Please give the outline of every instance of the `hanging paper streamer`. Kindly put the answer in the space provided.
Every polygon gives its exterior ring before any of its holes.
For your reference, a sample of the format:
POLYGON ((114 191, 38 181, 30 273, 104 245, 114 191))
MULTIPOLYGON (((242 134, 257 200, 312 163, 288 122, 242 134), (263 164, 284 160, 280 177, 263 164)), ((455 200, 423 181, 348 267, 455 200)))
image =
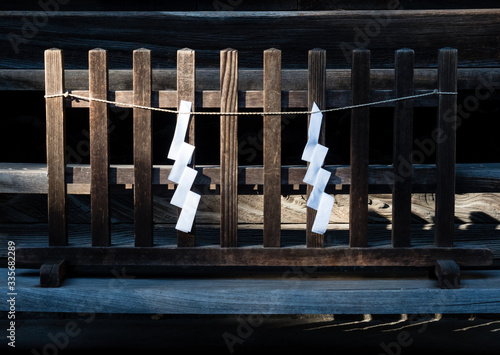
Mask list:
POLYGON ((308 136, 308 141, 302 155, 302 160, 310 162, 303 181, 314 187, 307 201, 307 206, 316 210, 317 212, 312 228, 312 232, 319 234, 323 234, 326 232, 334 202, 333 196, 329 195, 324 192, 332 173, 322 168, 328 149, 328 148, 318 143, 323 116, 321 112, 314 112, 319 110, 318 106, 314 103, 312 109, 312 113, 309 121, 308 136))
POLYGON ((169 180, 178 184, 176 190, 171 199, 171 204, 182 209, 175 228, 188 234, 191 230, 201 196, 194 192, 190 191, 198 172, 188 166, 194 153, 195 147, 185 142, 185 138, 187 130, 189 124, 190 114, 185 112, 190 112, 192 107, 192 102, 181 101, 179 111, 184 113, 179 114, 173 138, 168 155, 169 159, 176 160, 168 177, 169 180))

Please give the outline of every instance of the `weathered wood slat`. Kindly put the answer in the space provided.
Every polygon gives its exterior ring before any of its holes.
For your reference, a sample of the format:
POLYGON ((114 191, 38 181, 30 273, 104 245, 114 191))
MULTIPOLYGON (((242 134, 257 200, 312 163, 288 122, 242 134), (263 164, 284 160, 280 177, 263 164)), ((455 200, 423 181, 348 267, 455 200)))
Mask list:
MULTIPOLYGON (((436 227, 435 242, 436 246, 453 246, 453 232, 455 204, 456 148, 457 101, 456 95, 440 95, 439 101, 437 129, 438 134, 436 143, 437 147, 436 156, 437 177, 436 198, 436 227)), ((457 88, 457 74, 458 54, 456 49, 450 48, 444 48, 439 51, 439 90, 442 92, 456 92, 457 88)))
MULTIPOLYGON (((192 102, 192 110, 195 111, 195 51, 190 49, 185 48, 177 52, 177 89, 176 106, 179 111, 180 107, 180 101, 182 100, 192 102)), ((194 221, 191 232, 187 233, 178 230, 178 247, 194 247, 196 243, 195 238, 196 224, 194 221)), ((186 139, 189 144, 195 145, 195 117, 192 115, 189 125, 186 139)), ((193 153, 189 167, 195 167, 195 153, 193 153)), ((178 216, 180 214, 181 209, 178 209, 178 216)))
MULTIPOLYGON (((220 115, 220 194, 221 198, 220 209, 221 241, 221 247, 237 247, 238 221, 238 116, 220 115)), ((220 52, 220 79, 221 99, 220 108, 221 112, 236 112, 238 108, 238 51, 231 49, 225 49, 220 52)))
MULTIPOLYGON (((100 102, 92 101, 89 108, 90 144, 91 190, 91 219, 93 242, 93 246, 109 246, 111 242, 110 237, 109 184, 109 155, 108 122, 109 112, 108 105, 100 102)), ((107 51, 100 49, 96 49, 89 52, 89 93, 90 97, 100 99, 107 99, 108 88, 107 57, 107 51)))
MULTIPOLYGON (((349 216, 350 224, 350 247, 365 247, 367 243, 368 201, 369 169, 369 108, 363 107, 351 110, 351 126, 350 155, 351 175, 349 216)), ((370 66, 370 51, 365 49, 358 49, 353 51, 352 58, 352 104, 355 105, 369 102, 370 90, 369 84, 370 66)))
MULTIPOLYGON (((39 69, 0 69, 0 89, 7 91, 44 91, 44 71, 39 69)), ((474 90, 482 84, 490 89, 498 89, 500 85, 500 68, 458 68, 458 87, 459 91, 468 90, 474 90)), ((282 90, 286 91, 307 90, 307 80, 308 74, 307 69, 286 69, 282 70, 282 90)), ((109 74, 109 86, 111 91, 126 91, 133 89, 132 69, 110 69, 109 74)), ((243 68, 239 70, 238 90, 262 90, 262 81, 263 73, 262 69, 251 69, 243 68)), ((351 85, 351 69, 327 69, 327 91, 334 90, 349 90, 351 85)), ((370 87, 375 90, 394 90, 394 69, 371 69, 370 82, 370 87)), ((196 90, 216 90, 219 86, 219 69, 196 68, 196 90)), ((176 69, 153 69, 153 90, 176 90, 176 69)), ((437 69, 427 68, 416 68, 414 76, 415 87, 419 89, 434 90, 437 86, 437 69)), ((65 86, 73 90, 88 90, 88 70, 74 70, 66 69, 65 74, 65 86)))
MULTIPOLYGON (((152 132, 151 111, 134 107, 133 123, 134 159, 134 211, 136 247, 145 247, 153 245, 153 232, 152 223, 153 219, 152 210, 152 132)), ((143 49, 134 50, 133 58, 134 62, 134 104, 148 107, 151 103, 151 50, 143 49)))
MULTIPOLYGON (((394 181, 392 205, 393 220, 392 239, 392 243, 394 247, 409 247, 411 244, 410 234, 411 214, 411 192, 412 182, 411 177, 413 130, 413 100, 398 101, 394 112, 393 151, 394 181)), ((396 52, 395 57, 396 82, 395 89, 397 93, 397 97, 401 97, 413 95, 413 80, 414 52, 409 49, 401 49, 396 52)))
MULTIPOLYGON (((284 108, 303 108, 305 112, 308 104, 308 94, 306 90, 292 90, 290 91, 282 91, 281 106, 284 108)), ((264 108, 263 91, 257 90, 238 91, 238 108, 264 108)), ((203 91, 197 91, 194 101, 196 107, 203 108, 220 108, 220 91, 216 90, 205 90, 203 91)), ((152 107, 175 109, 177 100, 177 91, 162 91, 152 91, 152 107)), ((330 90, 326 92, 326 107, 338 107, 349 106, 351 103, 351 90, 330 90)), ((132 91, 109 91, 110 101, 122 104, 133 104, 133 95, 132 91)), ((374 102, 392 99, 396 97, 394 90, 378 90, 371 92, 371 97, 370 102, 374 102)), ((420 98, 415 103, 415 107, 437 107, 438 103, 438 97, 434 95, 420 98)), ((65 102, 66 107, 77 108, 85 108, 89 107, 89 100, 67 99, 65 102)), ((75 90, 70 93, 85 97, 89 97, 88 91, 84 90, 75 90)), ((396 107, 394 102, 380 103, 373 107, 396 107)), ((417 90, 414 94, 420 94, 429 93, 429 90, 417 90)), ((120 107, 120 105, 110 104, 113 107, 120 107)))
MULTIPOLYGON (((308 106, 308 111, 311 111, 314 103, 321 109, 326 109, 326 51, 323 49, 313 49, 308 52, 308 106)), ((306 235, 306 246, 312 248, 323 247, 324 243, 324 236, 311 231, 316 215, 316 210, 307 207, 306 224, 307 224, 306 235)), ((319 144, 325 145, 325 137, 326 131, 325 118, 323 118, 318 141, 319 144)), ((306 199, 308 199, 312 192, 313 186, 307 185, 306 199)), ((308 125, 310 120, 310 115, 308 115, 308 125)))
MULTIPOLYGON (((277 115, 264 115, 263 120, 263 188, 264 200, 263 209, 264 221, 263 232, 264 238, 263 247, 280 247, 281 213, 281 116, 277 115)), ((264 112, 281 112, 281 51, 276 49, 264 50, 264 85, 263 100, 264 112)))
MULTIPOLYGON (((456 245, 463 248, 478 246, 478 242, 493 251, 496 260, 500 261, 500 242, 498 235, 500 228, 499 224, 466 223, 455 225, 456 245)), ((28 245, 34 247, 46 247, 48 239, 48 227, 46 223, 21 224, 17 223, 0 224, 5 237, 16 242, 16 245, 28 245)), ((325 247, 334 247, 347 246, 349 237, 349 225, 345 223, 330 224, 325 235, 325 247)), ((303 235, 306 227, 305 223, 287 223, 282 225, 282 242, 283 247, 303 246, 303 235)), ((155 223, 154 227, 155 235, 155 245, 170 247, 176 247, 176 232, 174 228, 175 219, 172 219, 172 223, 155 223)), ((259 246, 262 242, 262 223, 240 224, 240 246, 259 246)), ((388 224, 372 223, 368 227, 370 238, 370 247, 385 247, 389 245, 392 225, 388 224)), ((128 246, 134 243, 134 227, 132 222, 126 223, 114 223, 112 231, 113 241, 113 246, 128 246)), ((432 245, 435 225, 431 224, 412 224, 412 245, 418 247, 424 247, 432 245)), ((220 231, 217 224, 198 224, 199 235, 198 240, 200 247, 219 245, 220 231)), ((69 232, 71 236, 71 246, 87 246, 91 244, 90 228, 89 224, 68 224, 69 232)), ((0 251, 0 257, 6 257, 8 250, 0 251)))
MULTIPOLYGON (((46 98, 46 121, 47 153, 48 205, 48 219, 50 231, 49 245, 54 246, 63 246, 68 243, 67 228, 67 223, 65 171, 65 150, 66 134, 65 111, 62 97, 46 98)), ((46 87, 45 91, 46 95, 60 94, 64 92, 64 68, 63 51, 59 49, 50 49, 45 51, 45 71, 46 75, 45 79, 46 87)))
POLYGON ((241 67, 260 67, 262 50, 274 46, 287 53, 283 66, 290 68, 303 68, 306 61, 305 53, 313 46, 321 47, 329 52, 329 68, 345 68, 351 66, 345 53, 356 47, 369 45, 370 49, 378 53, 373 62, 374 67, 385 68, 392 67, 394 50, 407 46, 412 47, 419 56, 418 67, 436 67, 435 55, 438 49, 448 45, 461 51, 461 67, 499 67, 499 44, 497 35, 500 31, 500 24, 497 20, 500 13, 498 9, 473 10, 363 11, 324 11, 312 12, 294 11, 272 12, 246 12, 242 11, 218 12, 53 12, 43 30, 37 28, 36 40, 23 38, 23 16, 30 20, 35 16, 46 16, 45 12, 3 12, 0 18, 0 37, 7 39, 0 43, 0 49, 3 54, 0 68, 41 69, 40 54, 49 43, 67 51, 68 68, 81 69, 88 65, 84 59, 89 48, 99 47, 107 43, 106 49, 113 52, 110 62, 111 69, 129 67, 131 45, 139 43, 154 50, 158 63, 175 68, 175 51, 186 46, 201 51, 196 61, 203 67, 218 67, 218 50, 221 46, 236 48, 241 52, 241 67), (379 30, 376 37, 363 30, 371 22, 379 30), (221 42, 221 34, 226 34, 229 28, 231 33, 221 42), (74 32, 74 23, 79 23, 80 31, 74 32), (96 36, 96 23, 99 23, 99 36, 96 36), (304 36, 305 32, 314 33, 314 37, 304 36), (365 36, 359 35, 360 29, 365 36))
POLYGON ((199 248, 173 248, 160 246, 154 247, 96 247, 92 248, 72 247, 63 248, 59 247, 32 248, 19 246, 16 252, 16 265, 30 267, 41 265, 46 260, 57 258, 64 258, 70 266, 81 265, 116 265, 125 266, 129 265, 174 266, 178 265, 187 266, 337 266, 433 266, 436 260, 455 260, 460 266, 484 266, 491 265, 493 261, 493 255, 490 249, 482 248, 449 248, 427 247, 401 248, 348 248, 344 247, 312 248, 299 247, 277 248, 226 248, 218 246, 199 248))
MULTIPOLYGON (((32 193, 43 194, 47 193, 47 168, 46 164, 0 163, 0 193, 32 193)), ((500 192, 500 164, 492 163, 486 164, 457 164, 457 184, 456 193, 500 192)), ((69 194, 88 194, 90 181, 90 165, 67 165, 66 170, 66 180, 69 194)), ((435 164, 418 164, 414 166, 412 178, 414 192, 435 192, 436 171, 435 164)), ((372 165, 369 169, 369 176, 370 192, 390 191, 390 186, 393 182, 393 166, 381 165, 372 165)), ((122 185, 133 184, 134 174, 133 165, 110 165, 109 185, 122 185)), ((263 166, 238 166, 238 184, 245 185, 263 185, 263 166)), ((306 166, 281 166, 281 185, 304 185, 303 180, 306 170, 306 166)), ((195 167, 199 173, 195 181, 195 185, 220 184, 220 166, 203 166, 199 165, 195 167)), ((323 167, 332 173, 330 178, 329 185, 351 185, 350 166, 332 165, 327 165, 323 167)), ((154 165, 152 170, 152 184, 157 185, 164 185, 173 184, 168 178, 172 165, 154 165)), ((339 194, 347 193, 343 189, 334 191, 339 194)))

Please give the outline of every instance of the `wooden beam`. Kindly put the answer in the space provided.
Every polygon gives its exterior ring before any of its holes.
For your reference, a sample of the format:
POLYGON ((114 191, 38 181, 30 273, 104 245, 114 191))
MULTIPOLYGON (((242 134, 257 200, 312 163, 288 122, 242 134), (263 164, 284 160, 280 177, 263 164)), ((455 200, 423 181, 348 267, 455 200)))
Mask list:
POLYGON ((175 51, 183 47, 195 48, 200 51, 197 60, 198 65, 205 67, 218 67, 221 32, 226 34, 229 28, 232 35, 225 37, 224 46, 236 48, 241 52, 241 67, 261 67, 262 48, 276 47, 288 54, 284 65, 288 68, 304 68, 305 55, 312 45, 312 37, 304 33, 314 33, 314 45, 325 49, 329 54, 329 68, 350 68, 349 54, 352 49, 369 43, 370 49, 378 54, 373 59, 373 67, 384 68, 392 67, 394 51, 405 46, 411 47, 418 55, 419 67, 436 67, 436 51, 446 45, 456 48, 461 52, 461 67, 498 67, 500 63, 497 33, 500 33, 500 9, 468 10, 362 11, 312 11, 248 12, 242 11, 214 12, 138 12, 134 11, 98 12, 52 12, 47 24, 36 35, 36 39, 25 43, 22 33, 23 16, 29 19, 46 16, 45 12, 3 12, 0 18, 0 32, 6 40, 0 42, 0 50, 3 55, 0 64, 1 69, 38 69, 42 67, 39 56, 49 42, 54 46, 64 47, 67 53, 67 61, 73 70, 87 68, 86 55, 88 48, 100 47, 104 43, 114 52, 109 64, 113 68, 122 68, 130 65, 130 43, 141 43, 146 47, 155 49, 155 58, 163 65, 175 68, 175 51), (92 29, 99 22, 99 37, 90 30, 74 32, 75 22, 83 29, 92 29), (373 24, 377 30, 376 38, 364 29, 369 24, 373 24), (144 36, 144 23, 151 32, 150 36, 144 36))
MULTIPOLYGON (((195 101, 195 51, 187 48, 185 48, 177 51, 177 91, 176 106, 179 111, 181 100, 192 102, 192 109, 194 112, 196 108, 195 101)), ((195 240, 196 222, 193 222, 193 226, 191 232, 185 233, 181 231, 177 231, 178 243, 178 247, 194 247, 196 243, 195 240)), ((195 117, 191 116, 186 139, 188 143, 194 146, 195 144, 195 117)), ((193 153, 189 166, 194 168, 195 164, 195 153, 193 153)), ((180 215, 181 210, 179 207, 178 211, 178 215, 180 215)))
MULTIPOLYGON (((406 100, 404 101, 398 101, 394 112, 393 149, 394 182, 393 189, 392 210, 393 216, 392 243, 394 247, 409 247, 411 244, 410 234, 411 220, 412 161, 413 137, 413 100, 406 100)), ((397 51, 395 55, 396 81, 395 89, 398 97, 413 96, 413 80, 414 54, 413 50, 407 49, 402 49, 397 51)))
MULTIPOLYGON (((136 246, 141 247, 153 246, 153 237, 152 188, 152 132, 151 111, 134 107, 133 127, 134 153, 134 214, 136 246)), ((151 102, 151 50, 143 49, 134 50, 133 56, 134 66, 134 105, 150 106, 151 102)))
MULTIPOLYGON (((326 109, 326 51, 323 49, 313 49, 308 52, 308 111, 311 111, 314 103, 321 109, 326 109)), ((323 247, 324 243, 324 237, 323 235, 312 232, 312 228, 316 215, 316 210, 315 210, 307 206, 306 219, 307 226, 306 231, 306 246, 312 248, 323 247)), ((323 117, 318 142, 318 143, 325 146, 325 136, 326 132, 325 117, 323 117)), ((312 192, 313 186, 307 184, 306 198, 308 199, 312 192)), ((308 115, 308 126, 310 119, 310 115, 308 115)))
MULTIPOLYGON (((47 168, 46 164, 0 163, 0 193, 35 193, 42 194, 47 193, 47 168)), ((457 193, 500 192, 500 164, 492 163, 484 164, 457 164, 456 176, 457 180, 457 193)), ((90 165, 67 165, 66 170, 66 182, 69 194, 88 194, 90 181, 90 165)), ((436 167, 432 164, 419 164, 414 166, 412 180, 414 184, 412 192, 435 192, 436 167)), ((388 186, 393 183, 393 166, 379 165, 369 167, 369 184, 372 192, 380 191, 389 192, 388 186)), ((133 184, 134 174, 133 165, 110 165, 109 185, 120 185, 133 184)), ((259 166, 238 166, 238 184, 245 185, 263 185, 263 168, 259 166)), ((281 166, 281 185, 305 185, 302 180, 306 170, 306 166, 281 166)), ((199 173, 195 181, 196 185, 220 184, 220 166, 199 166, 195 166, 199 173)), ((323 167, 332 173, 330 178, 329 185, 351 185, 350 166, 342 166, 328 165, 323 167)), ((161 185, 173 184, 168 178, 171 169, 171 165, 153 165, 152 181, 153 185, 161 185)), ((346 192, 342 190, 335 190, 338 195, 346 192)))
POLYGON ((493 255, 490 249, 482 248, 440 248, 436 247, 422 248, 394 248, 390 247, 354 248, 337 247, 317 248, 291 247, 287 248, 226 248, 217 246, 202 248, 136 247, 58 247, 32 248, 19 246, 16 254, 18 266, 28 266, 41 265, 45 260, 64 257, 70 266, 81 265, 92 265, 125 266, 132 265, 173 266, 177 265, 188 266, 304 266, 415 266, 424 267, 433 266, 436 260, 455 260, 460 266, 483 266, 490 265, 493 261, 493 255))
MULTIPOLYGON (((68 241, 67 230, 67 223, 65 171, 66 126, 65 117, 65 111, 63 101, 63 97, 46 98, 46 125, 47 159, 48 201, 49 245, 54 246, 62 246, 67 245, 68 241)), ((50 49, 45 51, 45 80, 46 86, 45 95, 62 94, 64 91, 64 68, 63 51, 59 49, 50 49)))
MULTIPOLYGON (((350 155, 351 175, 349 216, 350 224, 350 247, 367 247, 368 199, 369 171, 369 107, 351 109, 351 126, 350 155)), ((370 101, 369 77, 370 73, 370 51, 365 49, 358 49, 353 51, 352 61, 353 65, 352 72, 352 105, 362 104, 370 101)))
MULTIPOLYGON (((265 115, 263 119, 263 189, 264 197, 263 212, 264 216, 263 237, 263 243, 264 247, 280 247, 281 215, 281 115, 265 115)), ((264 52, 264 85, 263 100, 264 112, 281 112, 281 51, 276 49, 269 49, 264 52)))
MULTIPOLYGON (((89 112, 90 118, 89 122, 90 128, 90 156, 91 178, 91 214, 92 244, 95 246, 108 246, 111 244, 110 229, 109 188, 109 148, 108 129, 109 109, 107 104, 91 100, 89 112)), ((89 97, 107 100, 108 87, 107 58, 107 51, 100 49, 94 49, 89 52, 89 97)))
MULTIPOLYGON (((221 247, 237 247, 238 221, 238 116, 220 115, 220 191, 221 201, 220 205, 221 247)), ((221 99, 220 108, 221 112, 236 112, 238 109, 238 99, 237 94, 238 86, 238 51, 231 49, 225 49, 220 52, 220 79, 221 99)))
MULTIPOLYGON (((441 94, 439 100, 438 117, 437 121, 438 137, 437 141, 436 162, 437 185, 436 190, 436 223, 435 246, 453 246, 453 235, 456 174, 456 142, 457 108, 457 95, 441 94)), ((458 54, 456 49, 450 48, 444 48, 439 51, 439 91, 444 92, 453 93, 457 91, 457 74, 458 54)))

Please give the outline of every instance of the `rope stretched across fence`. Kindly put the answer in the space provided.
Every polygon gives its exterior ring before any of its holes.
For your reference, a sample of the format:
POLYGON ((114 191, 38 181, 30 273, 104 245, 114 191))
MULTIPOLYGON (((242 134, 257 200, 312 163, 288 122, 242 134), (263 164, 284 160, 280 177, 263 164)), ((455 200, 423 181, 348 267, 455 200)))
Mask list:
POLYGON ((224 115, 228 116, 247 115, 292 115, 303 114, 324 113, 336 111, 352 109, 364 107, 375 106, 381 104, 407 100, 434 95, 457 95, 457 92, 443 92, 436 89, 431 92, 397 98, 378 101, 374 102, 327 109, 311 111, 297 111, 275 112, 182 112, 178 110, 174 110, 147 106, 124 103, 121 103, 113 101, 88 97, 67 92, 59 94, 45 95, 44 98, 68 97, 88 101, 93 101, 110 104, 121 107, 136 108, 175 114, 209 115, 224 115))

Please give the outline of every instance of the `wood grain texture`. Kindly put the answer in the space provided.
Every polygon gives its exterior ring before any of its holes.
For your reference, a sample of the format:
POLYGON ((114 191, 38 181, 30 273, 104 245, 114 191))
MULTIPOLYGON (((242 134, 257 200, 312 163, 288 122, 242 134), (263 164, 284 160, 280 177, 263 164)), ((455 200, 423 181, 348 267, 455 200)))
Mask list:
MULTIPOLYGON (((264 242, 264 247, 280 247, 281 215, 281 115, 264 115, 263 120, 263 189, 264 199, 263 208, 264 224, 263 228, 264 242)), ((264 112, 281 112, 281 51, 276 49, 269 49, 264 52, 264 87, 263 96, 264 112)))
MULTIPOLYGON (((234 321, 228 329, 227 318, 234 319, 235 314, 271 315, 264 323, 271 322, 270 327, 275 327, 272 316, 278 314, 336 315, 341 314, 372 314, 388 315, 413 314, 427 315, 456 313, 460 315, 500 313, 500 294, 498 290, 499 271, 492 270, 470 271, 463 276, 462 289, 444 291, 438 288, 436 280, 431 280, 427 276, 403 274, 403 278, 388 277, 385 273, 355 273, 349 278, 346 273, 330 275, 321 272, 303 273, 299 283, 295 273, 281 273, 256 277, 242 277, 240 273, 231 277, 199 277, 123 278, 113 284, 118 286, 109 288, 112 275, 117 273, 122 276, 122 270, 118 269, 104 277, 93 276, 71 279, 71 287, 63 287, 56 292, 32 286, 39 282, 32 270, 19 269, 18 301, 16 309, 21 312, 62 312, 87 314, 102 313, 103 309, 109 314, 184 314, 190 317, 194 314, 224 314, 224 323, 214 331, 213 338, 230 329, 235 329, 242 323, 234 321), (99 294, 105 288, 107 296, 89 300, 88 294, 99 294)), ((323 319, 311 324, 309 319, 300 319, 300 323, 290 324, 301 332, 312 327, 338 325, 343 331, 352 318, 335 317, 335 321, 325 324, 323 319)), ((187 325, 185 316, 179 326, 195 328, 183 338, 188 339, 199 334, 200 325, 207 321, 210 328, 217 324, 214 319, 196 318, 187 325)), ((360 332, 349 332, 341 331, 335 335, 342 335, 343 339, 353 333, 352 342, 359 341, 360 332)), ((485 324, 493 319, 489 316, 476 319, 475 324, 485 324)), ((385 330, 417 323, 409 322, 381 328, 385 330)), ((0 273, 0 282, 7 283, 7 271, 0 273)), ((329 326, 321 336, 330 337, 333 329, 329 326)), ((158 323, 169 319, 155 322, 144 322, 158 329, 158 323)), ((463 325, 467 327, 471 323, 463 316, 463 325)), ((125 275, 136 276, 127 267, 125 275)), ((162 329, 155 333, 159 337, 165 336, 162 329)), ((2 311, 7 311, 8 304, 4 302, 2 311)), ((445 323, 446 315, 441 322, 431 323, 437 325, 445 323)), ((450 326, 445 326, 445 333, 450 332, 450 326)), ((372 334, 365 330, 361 335, 372 334)), ((378 326, 376 316, 373 323, 378 326)), ((304 345, 298 340, 295 344, 304 345)), ((490 330, 498 325, 492 324, 490 330)), ((427 316, 421 320, 430 320, 427 316)), ((368 327, 374 324, 365 323, 368 327)))
MULTIPOLYGON (((44 71, 39 69, 0 69, 0 90, 44 91, 44 71)), ((458 87, 459 91, 468 90, 475 90, 479 83, 486 83, 493 89, 500 89, 500 68, 458 68, 458 87)), ((282 68, 282 91, 300 91, 307 90, 308 69, 304 69, 305 63, 298 69, 282 68)), ((239 73, 239 91, 258 91, 263 89, 263 69, 240 68, 239 73)), ((197 67, 196 72, 196 91, 218 91, 220 79, 219 69, 197 67)), ((334 90, 351 90, 351 69, 331 69, 327 68, 326 75, 327 92, 334 90)), ((153 91, 175 91, 177 87, 177 74, 176 69, 153 69, 153 91)), ((373 68, 370 72, 370 87, 374 90, 394 90, 395 82, 394 78, 395 70, 390 68, 386 69, 373 68)), ((109 87, 111 91, 131 91, 133 87, 133 72, 129 69, 109 69, 109 87)), ((434 90, 437 86, 437 69, 429 68, 415 68, 414 76, 415 88, 422 90, 434 90)), ((83 91, 88 90, 88 70, 68 70, 64 71, 67 89, 83 91)), ((172 100, 171 107, 176 107, 174 98, 172 100)), ((307 96, 305 100, 307 107, 307 96)))
MULTIPOLYGON (((46 98, 46 125, 47 159, 48 199, 48 220, 50 231, 49 245, 54 246, 62 246, 67 245, 68 241, 67 232, 67 223, 65 171, 66 126, 65 117, 65 111, 63 101, 63 97, 46 98)), ((58 49, 50 49, 45 51, 45 80, 46 86, 45 91, 45 95, 60 94, 64 93, 64 63, 62 50, 58 49)))
MULTIPOLYGON (((47 193, 47 164, 23 163, 0 163, 0 193, 14 193, 43 194, 47 193)), ((456 193, 489 193, 500 192, 500 164, 492 163, 485 164, 457 164, 456 169, 457 184, 456 193)), ((68 164, 65 173, 69 194, 90 194, 90 166, 83 164, 68 164)), ((392 192, 390 186, 393 182, 393 166, 379 165, 372 165, 369 169, 369 193, 383 193, 392 192)), ((413 192, 435 192, 436 168, 434 164, 414 164, 412 179, 413 183, 413 192)), ((110 169, 109 184, 113 186, 120 185, 133 184, 134 172, 132 165, 117 165, 111 164, 110 169)), ((259 166, 238 166, 238 185, 263 185, 263 168, 259 166)), ((281 185, 304 185, 302 180, 307 168, 303 166, 281 166, 281 185)), ((195 181, 195 185, 201 185, 220 184, 220 166, 199 166, 195 167, 199 172, 195 181)), ((351 185, 351 170, 349 166, 339 165, 327 165, 323 167, 332 173, 329 184, 334 185, 351 185)), ((173 184, 168 178, 172 165, 154 165, 152 173, 152 184, 157 185, 173 184)), ((334 192, 339 195, 345 194, 349 191, 344 188, 334 192)))
MULTIPOLYGON (((350 230, 350 247, 365 247, 367 243, 368 201, 369 167, 369 107, 351 109, 351 129, 350 152, 351 175, 349 216, 350 230)), ((353 51, 352 60, 352 104, 355 105, 369 102, 370 98, 370 88, 369 84, 370 66, 370 51, 365 49, 358 49, 353 51)))
MULTIPOLYGON (((152 210, 152 132, 151 111, 138 108, 134 108, 133 113, 134 169, 134 213, 136 246, 140 247, 153 246, 153 232, 152 223, 153 219, 152 210)), ((134 72, 134 104, 146 106, 150 106, 151 102, 151 50, 143 49, 134 50, 133 56, 134 72)))
MULTIPOLYGON (((393 218, 392 241, 393 246, 398 247, 409 247, 411 244, 410 234, 411 218, 411 194, 412 182, 411 178, 413 130, 413 100, 396 101, 396 106, 394 111, 393 150, 394 182, 393 189, 392 210, 393 218)), ((409 49, 401 49, 396 52, 395 57, 395 82, 396 97, 402 97, 414 95, 413 83, 414 52, 409 49)))
POLYGON ((438 279, 439 287, 443 289, 456 289, 460 288, 460 269, 456 262, 452 260, 437 260, 435 263, 435 274, 438 279))
POLYGON ((471 10, 396 11, 331 11, 305 12, 301 11, 259 12, 230 11, 226 12, 118 12, 65 12, 51 13, 50 20, 29 43, 7 40, 11 32, 22 38, 23 17, 43 16, 45 12, 3 12, 0 18, 0 36, 6 39, 0 43, 0 50, 4 54, 0 63, 1 69, 41 69, 40 53, 46 49, 48 43, 66 50, 67 54, 68 69, 83 69, 87 67, 86 56, 88 49, 108 44, 106 49, 114 51, 110 61, 110 68, 117 69, 130 67, 130 43, 139 43, 145 47, 154 49, 155 58, 166 67, 175 68, 175 51, 183 47, 195 48, 200 51, 197 61, 198 65, 205 67, 217 67, 219 62, 218 49, 229 47, 239 49, 241 56, 240 67, 261 67, 262 49, 275 47, 287 53, 283 66, 289 68, 304 68, 307 52, 312 47, 321 47, 329 52, 328 66, 332 68, 350 68, 349 52, 359 44, 366 45, 366 40, 359 34, 369 23, 379 30, 376 37, 367 35, 370 49, 375 52, 373 67, 382 68, 392 68, 394 50, 408 46, 419 54, 418 67, 436 67, 436 51, 444 46, 456 47, 461 53, 461 67, 499 67, 499 50, 497 34, 500 30, 500 25, 497 20, 500 13, 499 9, 471 10), (80 31, 74 32, 74 23, 79 23, 80 31), (220 37, 230 29, 230 36, 220 37), (97 23, 99 30, 99 37, 95 31, 97 23), (304 33, 315 33, 312 37, 304 33), (12 47, 17 44, 18 52, 12 47))
MULTIPOLYGON (((308 52, 308 110, 311 111, 314 103, 321 109, 326 109, 326 51, 323 49, 313 49, 308 52)), ((316 210, 307 207, 307 213, 306 222, 307 226, 306 233, 306 246, 312 248, 323 247, 324 243, 323 239, 323 235, 317 234, 311 231, 316 215, 316 210)), ((323 117, 318 142, 320 144, 325 145, 325 136, 326 130, 325 117, 323 117)), ((308 199, 314 186, 308 185, 307 188, 307 199, 308 199)), ((310 120, 310 114, 308 117, 308 124, 310 120)))
MULTIPOLYGON (((453 232, 455 205, 456 163, 457 95, 440 95, 438 111, 437 127, 439 134, 437 142, 436 161, 437 172, 436 203, 436 229, 435 242, 436 246, 453 246, 453 232)), ((444 48, 439 51, 438 63, 439 61, 439 78, 438 87, 441 92, 457 92, 457 76, 458 54, 457 50, 452 48, 444 48)))
MULTIPOLYGON (((220 122, 220 209, 221 243, 222 247, 237 247, 238 221, 238 116, 220 115, 220 122)), ((238 51, 231 49, 225 49, 220 52, 220 79, 221 99, 220 108, 221 112, 236 112, 238 108, 238 51)))
POLYGON ((228 248, 216 246, 203 248, 138 247, 56 247, 34 248, 19 246, 16 254, 18 266, 30 267, 43 264, 45 260, 64 258, 70 266, 83 265, 130 266, 134 265, 155 266, 303 266, 413 266, 424 267, 433 266, 436 260, 453 260, 462 266, 486 266, 493 263, 493 255, 490 249, 482 248, 441 248, 437 247, 419 248, 347 248, 343 247, 313 248, 298 247, 280 248, 262 248, 261 246, 244 248, 228 248))
MULTIPOLYGON (((90 190, 91 198, 91 219, 93 242, 93 246, 109 246, 111 242, 110 235, 109 184, 109 150, 108 127, 109 110, 107 104, 95 101, 91 101, 89 110, 90 122, 90 156, 91 178, 90 190)), ((89 52, 89 97, 107 100, 108 86, 107 59, 107 51, 100 49, 94 49, 89 52)))
MULTIPOLYGON (((196 111, 195 98, 195 84, 196 80, 195 73, 195 51, 187 48, 177 51, 177 106, 176 106, 179 111, 181 100, 192 102, 192 111, 196 111)), ((178 230, 178 247, 194 247, 196 243, 195 237, 196 229, 196 222, 193 222, 193 226, 191 232, 187 233, 178 230)), ((195 117, 191 116, 186 139, 189 144, 195 145, 195 117)), ((189 166, 193 168, 195 167, 195 153, 193 153, 189 166)), ((178 209, 178 216, 180 214, 181 209, 178 209)))

